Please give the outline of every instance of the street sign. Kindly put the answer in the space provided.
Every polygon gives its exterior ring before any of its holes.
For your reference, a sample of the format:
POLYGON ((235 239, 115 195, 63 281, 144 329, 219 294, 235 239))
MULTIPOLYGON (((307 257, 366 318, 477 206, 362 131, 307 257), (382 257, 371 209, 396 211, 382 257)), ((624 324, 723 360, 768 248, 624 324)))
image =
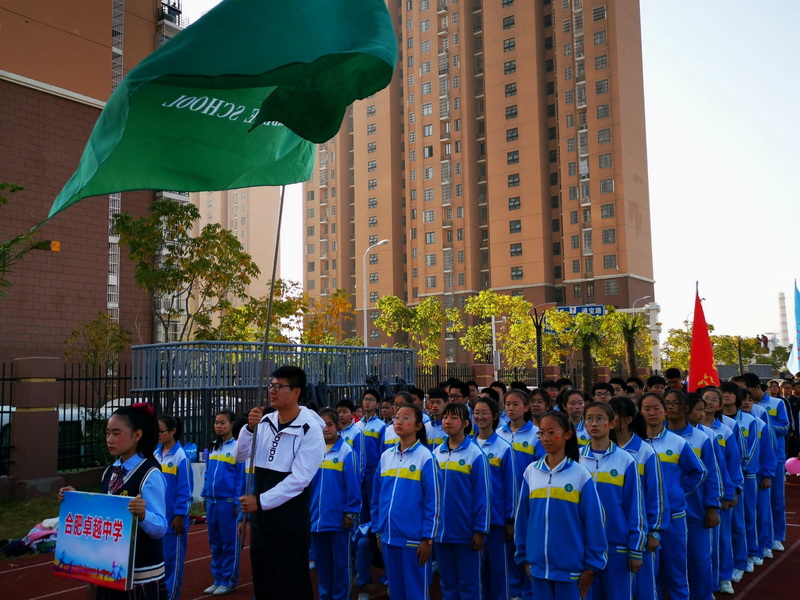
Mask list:
MULTIPOLYGON (((604 305, 580 305, 578 306, 558 306, 551 309, 562 312, 568 312, 569 314, 574 316, 582 313, 594 316, 604 316, 606 313, 606 309, 604 305)), ((545 317, 544 322, 544 332, 550 334, 554 334, 555 332, 547 323, 546 315, 545 317)))

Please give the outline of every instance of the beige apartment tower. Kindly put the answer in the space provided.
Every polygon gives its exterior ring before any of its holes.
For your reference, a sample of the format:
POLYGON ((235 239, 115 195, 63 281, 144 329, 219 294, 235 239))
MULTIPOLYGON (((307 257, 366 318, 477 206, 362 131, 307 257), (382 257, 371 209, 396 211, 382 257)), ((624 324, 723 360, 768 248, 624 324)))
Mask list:
MULTIPOLYGON (((429 296, 439 297, 445 307, 462 306, 467 298, 483 289, 523 296, 535 305, 551 301, 563 305, 604 304, 627 307, 641 297, 654 295, 645 129, 639 2, 634 0, 403 0, 389 3, 396 25, 400 55, 395 77, 388 88, 352 106, 337 137, 320 145, 314 175, 304 186, 306 290, 316 297, 340 288, 350 289, 358 314, 353 332, 361 335, 363 309, 373 322, 377 298, 394 294, 412 305, 429 296), (391 243, 366 250, 385 238, 391 243), (367 290, 367 307, 362 300, 363 285, 367 290)), ((473 362, 454 338, 445 339, 443 361, 462 366, 473 362)), ((369 345, 390 343, 379 329, 368 326, 369 345)))

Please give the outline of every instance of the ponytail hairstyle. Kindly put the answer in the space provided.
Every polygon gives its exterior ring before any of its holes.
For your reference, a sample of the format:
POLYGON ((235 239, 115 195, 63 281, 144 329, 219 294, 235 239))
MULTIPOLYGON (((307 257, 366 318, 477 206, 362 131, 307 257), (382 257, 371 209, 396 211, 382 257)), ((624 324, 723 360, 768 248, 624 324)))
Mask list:
POLYGON ((427 438, 427 432, 423 420, 423 414, 420 408, 410 403, 401 405, 396 409, 398 411, 403 408, 408 408, 414 411, 415 417, 415 424, 421 424, 422 426, 416 432, 416 437, 419 442, 426 447, 428 447, 427 438))
POLYGON ((122 407, 114 411, 112 415, 124 419, 133 432, 140 430, 142 435, 137 444, 137 453, 145 458, 154 459, 153 455, 158 443, 158 424, 153 407, 150 403, 144 402, 122 407))
POLYGON ((465 405, 458 402, 450 402, 445 407, 442 416, 453 414, 466 423, 464 427, 464 432, 465 436, 469 436, 472 431, 472 427, 469 410, 465 405))
POLYGON ((182 434, 182 421, 178 418, 171 415, 163 415, 158 417, 158 421, 164 424, 165 428, 169 431, 175 430, 173 437, 176 442, 179 442, 182 434))
MULTIPOLYGON (((223 409, 216 413, 215 417, 222 415, 228 418, 232 425, 236 420, 235 414, 231 410, 223 409)), ((218 435, 212 443, 212 450, 215 451, 220 449, 224 443, 224 441, 221 436, 218 435)))
POLYGON ((473 411, 477 408, 478 404, 484 403, 489 409, 492 414, 492 429, 495 430, 499 427, 499 406, 496 400, 489 396, 479 396, 475 403, 473 411))
MULTIPOLYGON (((609 403, 597 401, 593 401, 586 405, 584 411, 584 421, 589 408, 596 408, 602 410, 606 415, 610 424, 616 418, 616 414, 613 408, 609 403)), ((610 439, 616 444, 617 440, 615 429, 611 427, 609 434, 610 439)))
POLYGON ((638 434, 641 431, 646 431, 646 426, 642 416, 637 410, 633 401, 627 397, 613 397, 608 403, 616 414, 620 420, 632 419, 630 423, 627 427, 630 433, 638 434))
POLYGON ((572 432, 572 436, 565 441, 565 455, 573 461, 578 462, 579 460, 579 448, 575 429, 565 412, 555 411, 549 411, 543 415, 541 419, 549 418, 557 421, 558 423, 565 432, 572 432))

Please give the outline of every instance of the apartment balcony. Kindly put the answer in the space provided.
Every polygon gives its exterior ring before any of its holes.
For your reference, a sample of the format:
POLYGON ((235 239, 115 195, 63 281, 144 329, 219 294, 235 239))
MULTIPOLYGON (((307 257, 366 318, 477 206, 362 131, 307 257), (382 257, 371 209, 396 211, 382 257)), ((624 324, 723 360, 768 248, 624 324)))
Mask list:
POLYGON ((447 0, 439 0, 437 3, 437 14, 445 14, 447 11, 447 0))

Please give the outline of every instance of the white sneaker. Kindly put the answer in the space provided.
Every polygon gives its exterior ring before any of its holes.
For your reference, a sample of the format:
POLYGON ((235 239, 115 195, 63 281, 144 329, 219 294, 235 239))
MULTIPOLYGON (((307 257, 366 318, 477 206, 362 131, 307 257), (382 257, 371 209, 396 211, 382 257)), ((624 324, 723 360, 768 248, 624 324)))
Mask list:
POLYGON ((749 557, 747 563, 747 567, 745 570, 746 573, 753 573, 754 571, 754 564, 755 564, 752 557, 749 557))
POLYGON ((730 580, 721 580, 720 583, 719 592, 723 594, 735 594, 730 580))
POLYGON ((771 559, 773 558, 773 554, 771 548, 769 548, 764 551, 764 558, 771 559))
POLYGON ((315 565, 315 561, 311 560, 309 560, 309 570, 315 570, 316 566, 315 565))
POLYGON ((369 600, 370 596, 369 597, 369 593, 365 592, 361 592, 358 597, 358 600, 369 600))
POLYGON ((755 556, 757 557, 751 557, 752 563, 756 566, 762 566, 764 562, 763 558, 759 557, 755 556))
POLYGON ((774 551, 784 551, 785 549, 781 541, 776 540, 773 542, 772 549, 774 551))
POLYGON ((731 581, 734 583, 739 583, 742 579, 744 575, 744 571, 739 569, 734 569, 732 573, 732 576, 731 581))
POLYGON ((214 593, 217 589, 219 586, 215 584, 212 584, 212 585, 205 589, 203 593, 209 595, 214 594, 214 593))
POLYGON ((215 596, 219 596, 228 594, 234 591, 235 587, 229 587, 222 585, 217 587, 213 594, 215 596))

